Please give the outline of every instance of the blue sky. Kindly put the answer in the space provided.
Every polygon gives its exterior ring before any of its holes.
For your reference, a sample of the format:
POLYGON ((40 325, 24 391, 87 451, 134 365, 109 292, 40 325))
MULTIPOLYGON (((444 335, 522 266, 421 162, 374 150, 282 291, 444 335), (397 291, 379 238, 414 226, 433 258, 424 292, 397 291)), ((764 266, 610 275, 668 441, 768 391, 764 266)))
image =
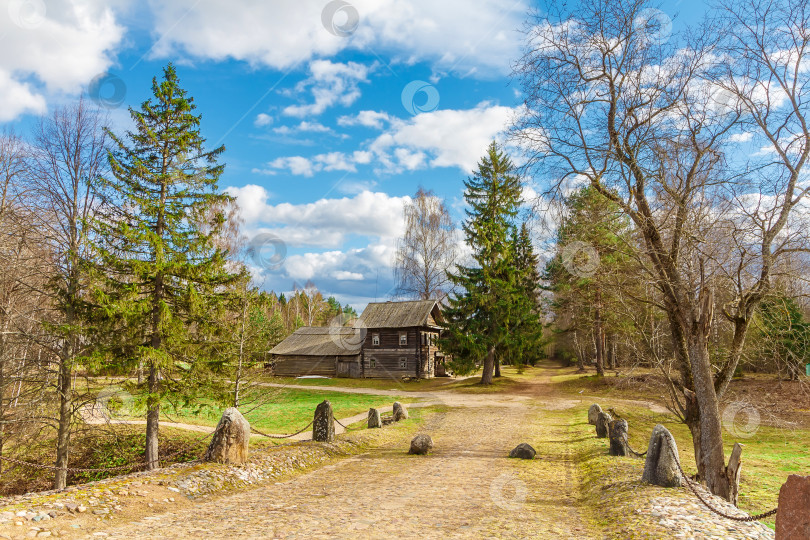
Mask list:
POLYGON ((421 184, 446 199, 458 221, 462 218, 462 184, 492 138, 500 140, 522 98, 509 74, 520 53, 523 23, 533 6, 530 0, 352 0, 259 0, 253 1, 181 0, 0 0, 4 6, 0 15, 0 124, 25 135, 36 116, 89 90, 108 109, 113 127, 122 132, 128 125, 127 106, 137 106, 149 96, 151 80, 169 60, 175 63, 183 85, 195 99, 209 145, 225 144, 226 171, 220 185, 238 197, 245 221, 244 232, 249 239, 279 238, 264 253, 283 242, 285 257, 276 264, 257 264, 254 271, 265 288, 283 292, 312 279, 322 292, 362 309, 369 300, 388 298, 393 287, 392 263, 397 238, 403 233, 402 206, 421 184))

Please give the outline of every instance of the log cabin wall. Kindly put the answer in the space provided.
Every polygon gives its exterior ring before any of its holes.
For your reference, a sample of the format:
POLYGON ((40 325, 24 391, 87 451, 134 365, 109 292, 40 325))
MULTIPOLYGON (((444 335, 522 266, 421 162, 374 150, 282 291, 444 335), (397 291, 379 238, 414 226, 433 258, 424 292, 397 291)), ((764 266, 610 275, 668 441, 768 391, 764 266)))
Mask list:
POLYGON ((420 377, 420 335, 417 328, 381 328, 377 329, 368 329, 364 342, 363 351, 363 376, 369 378, 385 378, 420 377), (407 340, 405 344, 401 344, 400 335, 405 335, 407 340))
POLYGON ((330 356, 282 355, 275 358, 273 373, 276 376, 289 377, 295 377, 307 375, 314 375, 330 377, 336 377, 336 356, 330 356))

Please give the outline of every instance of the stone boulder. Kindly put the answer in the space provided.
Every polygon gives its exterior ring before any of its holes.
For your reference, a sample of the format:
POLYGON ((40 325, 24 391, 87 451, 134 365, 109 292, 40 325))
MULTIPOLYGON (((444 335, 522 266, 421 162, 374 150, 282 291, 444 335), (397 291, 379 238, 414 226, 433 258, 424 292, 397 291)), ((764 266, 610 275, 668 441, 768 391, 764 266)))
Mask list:
POLYGON ((403 406, 398 402, 393 403, 393 418, 395 422, 403 420, 408 419, 408 413, 404 406, 403 406))
POLYGON ((654 427, 648 446, 642 480, 650 484, 665 487, 678 487, 682 485, 682 478, 677 464, 678 452, 676 443, 670 432, 664 426, 659 424, 654 427))
POLYGON ((608 435, 609 423, 613 420, 612 416, 608 413, 603 411, 598 414, 596 425, 596 434, 597 438, 606 438, 608 435))
POLYGON ((426 455, 432 449, 434 445, 432 439, 429 435, 419 434, 412 439, 410 447, 409 454, 426 455))
POLYGON ((233 464, 243 464, 248 460, 250 433, 250 424, 236 408, 231 407, 225 410, 218 424, 215 432, 204 456, 204 461, 233 464))
POLYGON ((776 538, 782 540, 805 540, 810 538, 810 476, 790 475, 779 491, 778 510, 776 517, 776 538))
POLYGON ((368 417, 367 426, 369 429, 374 428, 381 428, 382 426, 381 417, 380 412, 376 409, 370 408, 368 412, 368 417))
POLYGON ((630 455, 630 452, 628 440, 628 422, 624 419, 618 419, 610 422, 608 428, 610 445, 609 452, 610 456, 626 456, 630 455))
POLYGON ((333 441, 335 437, 334 420, 334 416, 331 404, 328 400, 325 400, 317 406, 315 411, 313 425, 313 433, 312 437, 313 441, 324 442, 328 442, 333 441))
POLYGON ((521 443, 510 452, 509 457, 514 458, 525 459, 530 460, 535 458, 536 452, 533 447, 526 443, 521 443))
POLYGON ((599 413, 603 412, 601 408, 598 404, 592 404, 588 411, 588 423, 592 425, 596 425, 599 413))

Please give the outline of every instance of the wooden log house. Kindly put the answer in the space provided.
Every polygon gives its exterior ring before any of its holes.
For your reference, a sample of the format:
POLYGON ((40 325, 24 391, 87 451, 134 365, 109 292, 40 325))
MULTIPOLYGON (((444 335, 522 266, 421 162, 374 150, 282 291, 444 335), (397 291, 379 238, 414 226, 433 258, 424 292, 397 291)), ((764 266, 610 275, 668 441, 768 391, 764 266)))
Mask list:
POLYGON ((335 377, 396 379, 409 378, 430 378, 447 375, 445 357, 435 344, 441 329, 441 304, 437 300, 370 303, 352 327, 302 327, 270 351, 273 373, 278 376, 296 376, 317 375, 335 377))

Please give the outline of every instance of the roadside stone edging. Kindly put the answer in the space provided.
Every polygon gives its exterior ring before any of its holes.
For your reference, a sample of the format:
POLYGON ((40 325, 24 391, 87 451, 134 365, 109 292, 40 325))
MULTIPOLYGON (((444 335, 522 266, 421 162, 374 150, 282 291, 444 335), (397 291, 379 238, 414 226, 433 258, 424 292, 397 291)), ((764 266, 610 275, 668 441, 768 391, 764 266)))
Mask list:
POLYGON ((282 478, 297 470, 315 466, 336 456, 358 453, 357 442, 338 440, 331 443, 300 442, 284 447, 271 447, 254 451, 249 462, 243 465, 233 465, 195 462, 179 463, 151 472, 138 472, 70 487, 63 491, 38 492, 0 499, 0 538, 17 537, 32 532, 39 536, 51 536, 51 530, 58 528, 76 531, 78 526, 69 522, 81 516, 91 516, 104 521, 134 505, 146 505, 150 508, 154 505, 175 506, 175 497, 192 500, 282 478))
MULTIPOLYGON (((636 513, 656 521, 659 526, 667 530, 672 538, 707 538, 773 540, 776 533, 766 525, 759 522, 736 522, 717 515, 711 512, 690 494, 688 498, 670 497, 665 496, 652 498, 641 508, 636 509, 636 513)), ((745 512, 703 490, 702 495, 719 510, 742 517, 748 516, 745 512)))

